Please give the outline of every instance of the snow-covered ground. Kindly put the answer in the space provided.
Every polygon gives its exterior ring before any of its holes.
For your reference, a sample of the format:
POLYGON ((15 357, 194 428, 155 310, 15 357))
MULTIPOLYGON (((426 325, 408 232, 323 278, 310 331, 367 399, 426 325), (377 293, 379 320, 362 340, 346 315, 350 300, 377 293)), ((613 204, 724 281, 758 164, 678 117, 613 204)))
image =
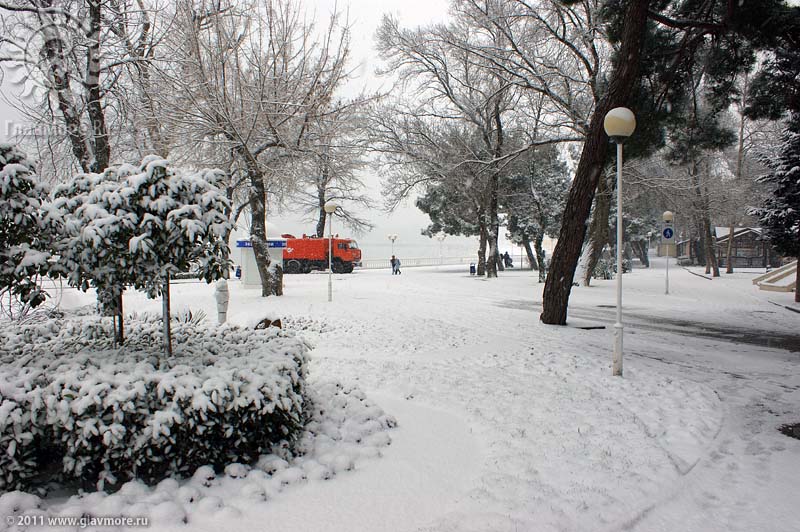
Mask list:
MULTIPOLYGON (((510 270, 494 281, 469 276, 463 267, 407 268, 397 277, 382 269, 335 276, 333 302, 327 302, 327 274, 286 276, 285 297, 264 299, 232 282, 229 321, 248 325, 265 316, 281 316, 313 343, 311 380, 320 384, 331 379, 358 386, 372 402, 397 419, 398 426, 390 431, 391 445, 355 456, 353 464, 329 479, 312 475, 283 485, 264 501, 240 496, 242 479, 227 479, 215 495, 224 511, 210 512, 185 504, 186 524, 154 514, 149 530, 448 531, 790 531, 798 528, 797 473, 800 463, 800 442, 776 431, 782 423, 800 422, 800 315, 772 302, 791 306, 793 294, 761 293, 749 282, 757 273, 736 273, 711 281, 671 266, 669 296, 664 295, 664 263, 655 259, 652 270, 638 269, 624 277, 625 329, 625 378, 610 377, 614 281, 598 281, 592 288, 574 287, 567 328, 540 325, 541 287, 534 272, 510 270), (587 331, 579 326, 607 326, 587 331)), ((216 316, 212 286, 187 281, 173 286, 173 308, 188 307, 216 316)), ((134 292, 126 297, 127 309, 159 311, 160 304, 134 292)), ((67 309, 92 303, 93 296, 66 290, 61 303, 67 309)))

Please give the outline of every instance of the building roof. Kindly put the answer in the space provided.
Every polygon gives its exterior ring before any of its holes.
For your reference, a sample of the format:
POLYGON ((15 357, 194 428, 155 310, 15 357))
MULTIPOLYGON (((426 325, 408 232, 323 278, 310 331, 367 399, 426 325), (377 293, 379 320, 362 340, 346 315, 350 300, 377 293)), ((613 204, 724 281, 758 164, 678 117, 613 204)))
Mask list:
MULTIPOLYGON (((750 232, 754 232, 757 236, 761 236, 762 232, 761 228, 753 227, 734 227, 734 236, 735 238, 741 235, 750 232)), ((715 229, 715 235, 718 241, 723 240, 727 240, 729 233, 730 228, 726 226, 726 227, 717 226, 715 229)))

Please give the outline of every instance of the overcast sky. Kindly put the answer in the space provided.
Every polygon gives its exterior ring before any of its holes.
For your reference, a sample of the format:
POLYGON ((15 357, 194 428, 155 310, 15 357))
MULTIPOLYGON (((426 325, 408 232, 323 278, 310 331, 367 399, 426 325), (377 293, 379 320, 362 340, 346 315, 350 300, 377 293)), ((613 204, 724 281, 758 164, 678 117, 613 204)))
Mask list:
MULTIPOLYGON (((364 86, 371 92, 388 87, 390 83, 386 79, 378 78, 374 73, 380 62, 374 47, 374 36, 381 19, 386 13, 396 15, 404 26, 418 26, 446 21, 449 4, 448 0, 347 0, 318 0, 307 4, 316 10, 317 20, 325 20, 337 5, 341 11, 347 11, 352 28, 352 58, 355 77, 345 91, 356 95, 364 86)), ((394 248, 399 256, 410 258, 420 256, 439 256, 439 241, 420 235, 420 231, 430 223, 429 218, 413 206, 413 201, 409 201, 390 214, 378 211, 366 215, 377 226, 371 233, 358 237, 366 258, 388 257, 391 245, 386 235, 393 233, 399 235, 394 248)), ((477 250, 477 240, 472 238, 448 237, 443 244, 445 256, 475 255, 477 250)), ((285 212, 274 221, 276 230, 296 234, 313 233, 315 223, 304 223, 285 212)), ((380 177, 368 169, 363 176, 378 204, 382 203, 380 197, 380 177)), ((334 232, 347 233, 337 228, 334 219, 334 232)))
MULTIPOLYGON (((371 93, 389 85, 388 81, 378 78, 374 73, 379 63, 374 47, 374 34, 383 15, 389 13, 397 16, 405 26, 415 26, 446 21, 449 0, 307 0, 306 6, 322 24, 336 7, 347 14, 352 27, 352 65, 354 78, 345 89, 346 93, 356 94, 364 87, 371 93)), ((390 214, 380 211, 367 213, 367 217, 377 226, 370 234, 357 237, 364 251, 365 258, 379 258, 390 254, 390 243, 386 235, 393 233, 399 235, 395 245, 396 254, 409 258, 420 256, 439 256, 439 242, 420 235, 421 229, 428 225, 429 219, 409 201, 390 214)), ((315 222, 304 222, 290 212, 278 214, 268 213, 269 233, 292 233, 297 235, 314 232, 315 222)), ((0 86, 4 98, 0 99, 0 118, 2 122, 0 133, 0 142, 8 141, 9 123, 20 123, 20 116, 5 100, 5 96, 12 97, 5 79, 0 86)), ((448 237, 443 245, 445 255, 474 255, 478 246, 475 239, 448 237)), ((380 177, 368 169, 363 177, 376 199, 376 204, 381 204, 380 191, 380 177)), ((348 232, 334 222, 334 231, 344 236, 348 232)))

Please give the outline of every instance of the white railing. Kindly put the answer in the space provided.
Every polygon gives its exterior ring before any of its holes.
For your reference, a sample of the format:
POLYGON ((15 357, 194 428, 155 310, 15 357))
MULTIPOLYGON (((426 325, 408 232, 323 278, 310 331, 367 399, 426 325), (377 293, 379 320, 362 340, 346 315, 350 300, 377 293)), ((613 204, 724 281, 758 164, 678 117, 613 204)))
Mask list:
MULTIPOLYGON (((401 258, 401 269, 407 267, 437 266, 442 265, 468 265, 472 263, 477 263, 476 257, 444 257, 440 258, 436 258, 401 258)), ((389 258, 385 259, 370 259, 362 260, 362 269, 390 269, 389 258)), ((523 258, 522 268, 529 268, 529 264, 527 258, 523 258)), ((515 269, 519 267, 519 257, 516 257, 514 264, 515 269)))

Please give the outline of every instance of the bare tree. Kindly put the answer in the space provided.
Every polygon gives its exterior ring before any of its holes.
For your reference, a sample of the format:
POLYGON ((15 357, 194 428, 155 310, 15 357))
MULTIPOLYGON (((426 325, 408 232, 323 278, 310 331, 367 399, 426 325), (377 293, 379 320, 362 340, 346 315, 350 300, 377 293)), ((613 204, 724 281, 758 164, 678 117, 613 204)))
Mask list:
POLYGON ((271 264, 268 253, 266 227, 268 193, 292 189, 298 176, 288 161, 308 150, 306 142, 315 119, 332 112, 333 93, 347 77, 345 66, 349 50, 349 29, 338 13, 332 14, 327 27, 320 31, 307 21, 299 4, 292 0, 272 0, 240 2, 202 0, 195 2, 185 0, 179 4, 174 49, 170 51, 179 68, 170 73, 169 80, 179 97, 166 110, 171 116, 171 124, 183 139, 173 149, 188 154, 201 152, 216 156, 215 166, 231 169, 232 186, 228 194, 235 195, 235 187, 241 183, 245 186, 246 205, 236 211, 249 210, 251 239, 262 284, 262 296, 282 295, 282 272, 271 264))
POLYGON ((402 29, 394 18, 385 17, 378 33, 378 47, 387 63, 385 70, 398 76, 401 86, 408 90, 408 103, 385 106, 375 128, 378 147, 387 165, 395 170, 389 190, 395 203, 423 180, 430 180, 435 175, 453 175, 455 170, 465 165, 474 165, 485 178, 487 186, 482 188, 484 205, 479 211, 480 234, 485 235, 490 259, 486 264, 489 278, 497 275, 497 243, 499 234, 498 201, 498 185, 500 176, 512 159, 534 146, 581 139, 572 132, 563 134, 558 123, 547 122, 546 127, 558 134, 550 136, 543 132, 510 150, 508 140, 510 136, 521 138, 534 126, 523 122, 532 119, 517 85, 498 65, 502 60, 494 54, 508 45, 507 38, 501 27, 490 24, 477 25, 479 20, 473 12, 455 10, 455 19, 452 23, 413 30, 402 29), (429 136, 429 132, 437 131, 438 124, 450 124, 451 128, 469 127, 471 131, 463 141, 466 157, 448 169, 437 168, 436 162, 423 161, 424 156, 436 161, 437 150, 431 148, 446 137, 429 136), (434 172, 416 172, 414 168, 418 163, 434 168, 434 172), (473 134, 482 142, 478 147, 470 143, 473 134), (402 171, 404 162, 412 163, 402 171))
POLYGON ((130 74, 133 68, 147 69, 146 64, 154 42, 163 34, 154 30, 151 24, 152 15, 161 9, 156 2, 117 0, 18 0, 1 4, 3 36, 0 40, 0 62, 12 68, 12 82, 20 92, 17 106, 32 125, 34 144, 44 162, 62 174, 70 174, 76 169, 85 172, 101 172, 107 168, 112 158, 112 149, 127 144, 118 140, 128 137, 131 130, 126 114, 128 107, 128 94, 134 84, 130 74))
POLYGON ((328 214, 323 207, 330 200, 338 205, 337 215, 356 233, 372 229, 373 225, 359 213, 363 209, 370 209, 374 207, 373 199, 364 192, 365 186, 359 175, 366 167, 363 128, 363 121, 359 115, 360 108, 367 103, 367 99, 360 97, 347 102, 338 102, 331 111, 317 118, 311 127, 309 149, 302 174, 297 184, 299 191, 288 196, 292 205, 300 207, 309 220, 316 220, 316 236, 323 238, 328 214))

